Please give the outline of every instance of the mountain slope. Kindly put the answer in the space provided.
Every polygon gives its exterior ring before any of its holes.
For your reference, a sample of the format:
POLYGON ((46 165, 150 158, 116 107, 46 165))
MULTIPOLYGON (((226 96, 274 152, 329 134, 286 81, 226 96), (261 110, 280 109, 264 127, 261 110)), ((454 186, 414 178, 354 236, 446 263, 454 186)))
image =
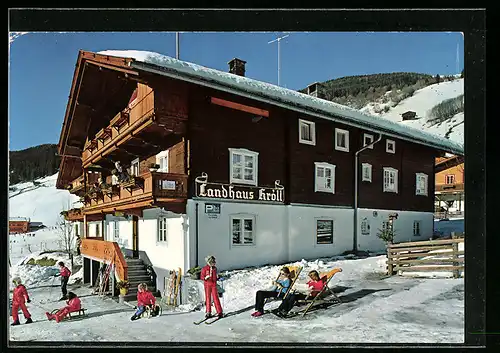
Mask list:
POLYGON ((67 190, 59 190, 54 187, 58 176, 57 173, 49 177, 38 179, 34 182, 29 182, 12 185, 10 188, 14 191, 9 191, 9 206, 8 211, 9 217, 30 217, 32 222, 43 222, 44 225, 49 226, 56 225, 60 217, 59 213, 63 210, 66 210, 75 207, 79 207, 78 197, 69 193, 67 190))
POLYGON ((44 144, 17 151, 9 151, 10 185, 25 181, 31 181, 38 178, 52 175, 58 171, 61 158, 57 154, 57 144, 44 144))

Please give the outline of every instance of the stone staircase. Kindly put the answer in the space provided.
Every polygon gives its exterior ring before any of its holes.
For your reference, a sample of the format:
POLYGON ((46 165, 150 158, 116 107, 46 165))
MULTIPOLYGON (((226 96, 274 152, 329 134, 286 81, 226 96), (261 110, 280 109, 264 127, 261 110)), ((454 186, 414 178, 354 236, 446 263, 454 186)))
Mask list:
POLYGON ((125 301, 137 301, 137 288, 140 283, 146 283, 148 287, 148 290, 152 292, 155 297, 161 296, 160 294, 156 289, 156 283, 152 283, 151 278, 148 274, 146 267, 143 261, 144 260, 131 258, 126 258, 128 269, 128 278, 130 285, 128 293, 124 298, 125 301))

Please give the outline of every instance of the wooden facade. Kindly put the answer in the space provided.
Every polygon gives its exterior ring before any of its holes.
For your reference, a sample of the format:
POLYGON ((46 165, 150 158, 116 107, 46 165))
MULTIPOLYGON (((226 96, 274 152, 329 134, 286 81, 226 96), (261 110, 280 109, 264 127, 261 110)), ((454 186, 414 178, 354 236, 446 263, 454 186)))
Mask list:
POLYGON ((29 220, 23 221, 25 220, 9 220, 9 234, 15 234, 24 233, 28 232, 29 228, 29 220))

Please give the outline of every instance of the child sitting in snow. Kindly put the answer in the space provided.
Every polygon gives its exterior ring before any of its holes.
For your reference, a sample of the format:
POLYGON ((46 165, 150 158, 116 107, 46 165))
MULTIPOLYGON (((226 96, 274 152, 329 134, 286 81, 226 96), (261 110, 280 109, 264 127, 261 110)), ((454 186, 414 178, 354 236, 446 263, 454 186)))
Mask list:
POLYGON ((81 302, 80 300, 75 293, 71 292, 70 291, 67 295, 68 298, 67 305, 59 310, 54 314, 51 314, 48 312, 45 313, 49 321, 53 319, 55 319, 57 323, 58 323, 65 318, 68 313, 74 312, 78 312, 81 308, 81 302))
MULTIPOLYGON (((155 306, 156 299, 153 295, 148 289, 147 284, 143 283, 138 285, 137 302, 137 310, 131 318, 132 321, 139 319, 142 314, 146 311, 146 306, 153 310, 155 306)), ((154 309, 153 311, 153 316, 156 316, 157 313, 154 309)))

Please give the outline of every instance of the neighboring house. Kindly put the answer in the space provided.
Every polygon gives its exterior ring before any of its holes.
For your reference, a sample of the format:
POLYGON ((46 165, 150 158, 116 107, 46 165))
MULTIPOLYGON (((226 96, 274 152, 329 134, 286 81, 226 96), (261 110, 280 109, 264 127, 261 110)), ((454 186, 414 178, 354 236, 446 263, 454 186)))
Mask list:
POLYGON ((29 225, 29 231, 35 231, 46 227, 45 226, 43 223, 43 222, 30 222, 29 225))
POLYGON ((412 111, 408 111, 406 112, 401 114, 403 119, 403 121, 409 120, 413 120, 416 119, 416 112, 412 111))
POLYGON ((465 210, 464 189, 464 160, 462 156, 452 156, 448 157, 436 158, 435 170, 436 174, 435 179, 435 204, 436 218, 441 218, 453 216, 463 216, 465 210))
POLYGON ((385 244, 376 237, 377 230, 387 226, 389 214, 395 215, 396 241, 427 239, 433 235, 434 158, 448 152, 463 155, 463 147, 451 141, 362 113, 329 101, 244 77, 244 61, 237 59, 230 60, 230 72, 226 73, 153 53, 133 51, 93 53, 80 50, 59 143, 59 153, 62 159, 56 187, 79 195, 84 205, 74 220, 83 223, 84 281, 94 282, 100 262, 114 262, 116 279, 129 279, 140 260, 153 266, 156 274, 156 288, 161 289, 169 270, 181 267, 184 273, 194 266, 203 266, 205 255, 215 255, 220 270, 330 256, 353 250, 381 250, 385 244))
POLYGON ((30 219, 29 218, 19 217, 12 217, 14 218, 9 218, 9 234, 15 234, 24 233, 28 232, 29 228, 30 219))

